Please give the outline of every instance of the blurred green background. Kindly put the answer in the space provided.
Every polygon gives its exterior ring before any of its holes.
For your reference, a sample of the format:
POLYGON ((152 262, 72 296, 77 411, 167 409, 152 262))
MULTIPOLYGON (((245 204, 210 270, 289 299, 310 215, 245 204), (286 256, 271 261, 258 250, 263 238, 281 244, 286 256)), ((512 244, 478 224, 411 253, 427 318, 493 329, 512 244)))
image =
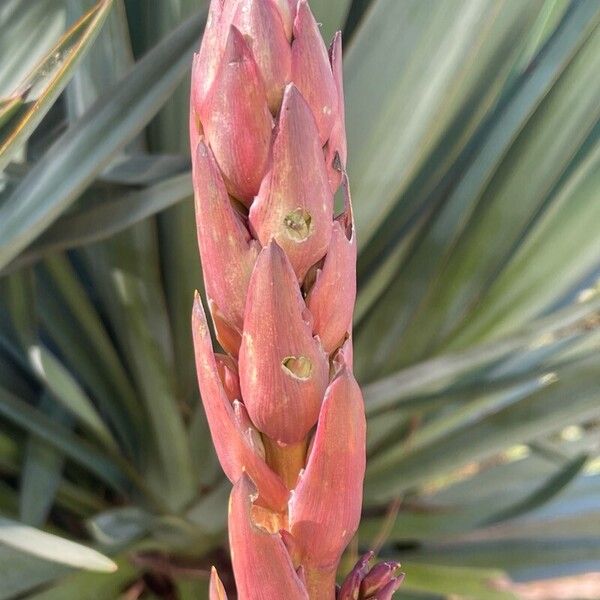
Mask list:
MULTIPOLYGON (((326 40, 337 28, 344 31, 349 170, 360 244, 355 340, 356 372, 363 386, 369 422, 369 455, 363 523, 344 566, 369 547, 402 562, 407 579, 397 598, 493 600, 526 597, 536 580, 571 576, 567 598, 599 598, 577 590, 577 576, 600 569, 600 1, 593 0, 311 0, 326 40)), ((213 562, 226 571, 225 510, 229 488, 214 457, 196 387, 189 322, 193 289, 202 287, 194 227, 187 129, 189 67, 206 19, 204 0, 4 0, 0 5, 0 571, 0 600, 206 599, 208 569, 213 562)))

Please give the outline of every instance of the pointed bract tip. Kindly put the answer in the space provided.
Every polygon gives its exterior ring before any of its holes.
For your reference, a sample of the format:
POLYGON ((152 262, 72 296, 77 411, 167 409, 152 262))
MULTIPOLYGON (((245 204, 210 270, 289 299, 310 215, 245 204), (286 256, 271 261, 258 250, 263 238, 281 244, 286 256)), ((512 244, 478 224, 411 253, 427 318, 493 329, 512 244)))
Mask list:
POLYGON ((228 600, 226 592, 224 587, 218 575, 216 568, 212 565, 211 570, 209 589, 209 600, 228 600))

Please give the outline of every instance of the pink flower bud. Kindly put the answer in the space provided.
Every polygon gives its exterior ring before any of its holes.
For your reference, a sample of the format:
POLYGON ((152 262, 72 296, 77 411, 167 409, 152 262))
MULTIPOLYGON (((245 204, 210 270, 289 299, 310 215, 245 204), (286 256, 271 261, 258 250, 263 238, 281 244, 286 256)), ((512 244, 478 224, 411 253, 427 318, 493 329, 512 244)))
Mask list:
POLYGON ((208 142, 222 171, 227 188, 232 195, 249 204, 253 196, 257 193, 263 176, 267 167, 273 122, 267 103, 267 98, 263 82, 251 52, 241 33, 231 25, 228 39, 220 65, 207 97, 200 108, 200 119, 208 142))
POLYGON ((337 94, 337 109, 334 113, 334 119, 331 133, 326 148, 326 163, 329 175, 330 185, 333 192, 338 189, 341 179, 341 172, 346 171, 347 153, 347 143, 345 125, 345 116, 342 61, 342 44, 341 33, 337 32, 334 37, 330 50, 330 58, 337 94))
POLYGON ((260 431, 267 434, 271 439, 284 444, 294 444, 305 439, 309 431, 316 423, 328 378, 328 364, 326 356, 317 341, 313 338, 311 324, 305 321, 307 311, 294 273, 285 254, 277 244, 272 241, 259 255, 249 284, 242 341, 239 357, 240 381, 243 399, 252 420, 260 431))
POLYGON ((216 568, 213 566, 211 570, 209 589, 209 600, 228 600, 226 592, 224 587, 218 575, 216 568))
MULTIPOLYGON (((191 109, 199 116, 201 107, 214 80, 215 75, 220 64, 223 44, 222 37, 221 17, 223 11, 222 0, 212 0, 209 9, 207 19, 199 52, 195 55, 192 70, 191 93, 191 109)), ((192 154, 196 147, 192 143, 192 154)))
POLYGON ((256 497, 256 488, 246 474, 242 474, 232 491, 229 508, 229 535, 233 568, 235 576, 238 597, 242 599, 271 600, 284 597, 288 600, 308 600, 308 595, 305 587, 296 572, 279 534, 270 533, 253 521, 252 505, 256 497))
POLYGON ((327 51, 317 24, 305 0, 299 0, 297 12, 294 24, 294 39, 292 45, 292 80, 310 107, 317 124, 321 146, 325 144, 330 136, 338 103, 337 92, 327 51))
POLYGON ((250 209, 249 218, 251 226, 264 246, 273 237, 287 254, 300 282, 310 267, 324 256, 330 241, 333 209, 333 198, 328 181, 326 169, 313 115, 298 90, 291 84, 286 89, 279 118, 269 169, 258 194, 250 209))
POLYGON ((214 355, 209 331, 200 297, 196 294, 192 318, 192 328, 199 385, 202 399, 213 442, 220 462, 227 477, 233 482, 237 481, 245 470, 259 486, 261 501, 275 510, 281 511, 285 509, 289 493, 278 476, 266 464, 262 458, 251 445, 239 426, 231 403, 223 387, 214 355))
POLYGON ((366 426, 361 392, 351 372, 344 367, 327 389, 319 418, 313 446, 306 468, 290 498, 289 507, 290 531, 302 549, 303 564, 317 567, 321 569, 335 568, 345 548, 357 529, 360 517, 365 460, 365 436, 366 426))
POLYGON ((352 223, 347 227, 345 221, 335 220, 333 227, 331 242, 322 268, 317 273, 316 280, 308 294, 306 303, 314 319, 314 332, 318 335, 325 350, 330 353, 341 345, 351 328, 352 318, 356 294, 356 240, 352 223))
POLYGON ((273 115, 277 112, 280 106, 284 88, 291 76, 291 48, 285 30, 280 12, 271 0, 243 0, 239 5, 234 18, 233 23, 243 35, 249 46, 265 85, 266 94, 269 107, 273 115))
POLYGON ((280 14, 283 23, 284 29, 287 38, 291 43, 292 36, 294 17, 295 19, 297 0, 273 0, 274 5, 276 6, 280 14))
POLYGON ((241 331, 248 284, 259 249, 258 243, 252 239, 239 213, 233 208, 212 152, 201 140, 194 155, 194 184, 198 239, 204 273, 207 295, 217 306, 224 320, 233 327, 241 331))

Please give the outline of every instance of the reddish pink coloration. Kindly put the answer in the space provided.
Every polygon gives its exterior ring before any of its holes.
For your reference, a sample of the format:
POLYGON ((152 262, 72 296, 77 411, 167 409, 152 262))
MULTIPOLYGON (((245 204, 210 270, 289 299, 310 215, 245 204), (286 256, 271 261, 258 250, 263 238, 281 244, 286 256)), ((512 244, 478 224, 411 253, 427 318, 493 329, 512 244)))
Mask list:
POLYGON ((295 16, 297 0, 273 0, 279 11, 281 16, 286 38, 291 42, 293 26, 293 23, 295 16))
POLYGON ((251 206, 249 217, 251 226, 264 246, 273 237, 287 254, 301 282, 309 268, 325 255, 331 236, 333 197, 329 187, 322 149, 319 143, 314 118, 308 106, 296 88, 292 84, 286 88, 268 172, 262 183, 258 196, 251 206))
MULTIPOLYGON (((192 67, 190 128, 198 238, 208 302, 217 338, 226 355, 214 354, 202 303, 196 297, 192 325, 200 391, 215 448, 225 473, 234 484, 230 502, 229 525, 232 560, 239 600, 335 600, 335 575, 341 555, 359 525, 365 464, 365 419, 361 393, 352 374, 352 315, 356 292, 356 242, 347 176, 341 38, 338 32, 328 54, 306 0, 211 0, 209 19, 201 47, 192 67), (345 212, 334 220, 334 195, 342 184, 345 196, 345 212)), ((369 571, 370 555, 357 565, 342 586, 337 600, 382 600, 389 598, 400 582, 386 563, 369 571)), ((211 573, 210 600, 227 600, 221 583, 215 571, 211 573)))
POLYGON ((236 400, 242 399, 239 383, 239 379, 236 362, 229 356, 220 354, 215 354, 215 359, 220 378, 224 389, 229 399, 232 403, 236 400))
POLYGON ((345 336, 350 329, 356 294, 356 281, 354 275, 356 267, 356 240, 352 225, 350 229, 350 240, 346 229, 340 221, 336 221, 333 227, 331 243, 322 268, 317 273, 316 280, 307 297, 307 306, 314 319, 314 331, 318 335, 325 350, 330 353, 341 345, 345 336))
POLYGON ((215 160, 210 149, 200 140, 196 150, 193 170, 196 212, 204 217, 197 220, 198 240, 204 273, 207 295, 217 305, 225 321, 241 332, 248 284, 256 258, 260 248, 256 241, 252 239, 241 217, 232 206, 215 160), (217 222, 220 226, 214 227, 217 222))
POLYGON ((199 386, 214 445, 221 464, 225 473, 232 482, 238 481, 244 471, 261 483, 260 492, 260 500, 277 511, 285 509, 288 493, 280 478, 270 469, 249 443, 237 423, 231 403, 222 385, 216 361, 213 353, 209 330, 200 299, 197 295, 194 305, 192 323, 199 386))
POLYGON ((329 138, 335 118, 334 114, 338 106, 338 98, 328 54, 317 24, 305 0, 299 0, 294 25, 294 39, 292 45, 292 80, 298 88, 310 107, 317 124, 321 145, 325 144, 329 138))
POLYGON ((282 17, 278 9, 271 1, 257 0, 246 0, 238 6, 233 22, 243 35, 247 41, 264 83, 269 107, 273 115, 277 112, 281 103, 283 88, 290 79, 291 73, 291 49, 283 25, 282 17))
POLYGON ((347 144, 345 126, 345 116, 343 82, 342 57, 342 44, 341 33, 337 32, 334 37, 330 50, 330 58, 335 84, 337 95, 337 109, 334 113, 334 119, 330 137, 327 143, 326 154, 326 163, 328 171, 331 188, 334 193, 338 188, 341 181, 342 172, 345 171, 347 159, 347 144))
POLYGON ((229 36, 221 62, 214 81, 206 99, 200 107, 199 113, 206 137, 221 170, 228 190, 234 196, 248 205, 258 191, 263 175, 266 170, 271 138, 272 118, 268 108, 266 92, 259 72, 250 50, 242 35, 235 27, 231 26, 229 36))
POLYGON ((251 418, 259 430, 267 434, 273 440, 286 444, 296 443, 304 439, 317 420, 328 378, 328 366, 325 354, 313 337, 311 326, 305 320, 307 312, 293 271, 285 254, 273 241, 259 255, 249 286, 242 341, 239 358, 240 380, 242 395, 251 418))
POLYGON ((211 570, 209 589, 209 600, 228 600, 226 592, 220 579, 217 572, 216 568, 213 566, 211 570))
POLYGON ((366 426, 361 391, 351 373, 344 367, 328 388, 324 399, 312 449, 304 472, 291 496, 289 506, 290 530, 301 547, 304 561, 309 565, 324 569, 336 568, 343 551, 355 532, 359 522, 362 502, 362 489, 365 465, 365 438, 366 426))
POLYGON ((236 577, 238 597, 245 600, 274 600, 278 598, 289 600, 309 600, 305 587, 297 575, 280 535, 276 533, 270 533, 254 522, 251 508, 256 496, 256 488, 244 473, 234 486, 231 496, 229 510, 229 535, 233 566, 236 577))

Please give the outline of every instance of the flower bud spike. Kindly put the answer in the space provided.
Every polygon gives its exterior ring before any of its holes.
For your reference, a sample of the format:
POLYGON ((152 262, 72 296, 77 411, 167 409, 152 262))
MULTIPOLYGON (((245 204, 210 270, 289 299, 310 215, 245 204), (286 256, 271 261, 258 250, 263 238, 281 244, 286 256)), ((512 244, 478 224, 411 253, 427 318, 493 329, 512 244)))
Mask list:
POLYGON ((330 137, 338 104, 338 96, 328 54, 316 21, 306 1, 299 0, 296 17, 294 23, 294 39, 292 45, 292 80, 310 107, 317 124, 321 146, 325 144, 330 137))
POLYGON ((271 242, 259 255, 249 284, 242 340, 239 357, 240 383, 244 402, 252 420, 258 429, 277 442, 285 444, 295 444, 305 439, 309 431, 316 424, 328 377, 328 364, 326 356, 303 318, 305 307, 295 275, 284 252, 275 242, 271 242))
POLYGON ((231 403, 224 390, 215 358, 206 318, 199 295, 196 292, 192 320, 192 328, 200 392, 214 445, 221 464, 228 478, 234 483, 240 478, 244 470, 248 472, 258 484, 261 501, 275 510, 281 511, 286 507, 288 492, 281 480, 266 464, 250 445, 238 426, 231 403))
POLYGON ((193 173, 198 240, 204 273, 207 294, 220 310, 224 321, 241 332, 247 287, 259 249, 239 215, 232 205, 213 154, 203 141, 200 141, 194 154, 193 173))
MULTIPOLYGON (((200 390, 216 452, 228 478, 234 483, 229 518, 231 554, 240 600, 292 599, 317 600, 382 600, 398 582, 385 564, 373 572, 365 585, 370 597, 362 597, 361 586, 369 571, 368 557, 354 569, 340 589, 335 578, 343 550, 358 528, 365 466, 365 419, 361 393, 352 374, 352 309, 356 294, 356 241, 346 169, 346 149, 341 36, 336 33, 328 53, 307 0, 211 0, 209 18, 201 48, 193 63, 189 121, 198 232, 208 302, 216 336, 226 355, 215 355, 201 302, 196 298, 193 316, 193 335, 200 390), (342 185, 346 210, 335 218, 334 197, 342 185)), ((221 591, 216 573, 211 580, 211 600, 221 591)))
POLYGON ((249 46, 265 85, 266 96, 271 113, 276 114, 280 107, 284 88, 290 79, 291 73, 291 48, 285 30, 280 12, 271 0, 243 0, 239 5, 234 18, 234 24, 244 36, 249 46))
POLYGON ((249 218, 251 227, 264 246, 273 237, 287 254, 299 281, 303 280, 309 268, 324 256, 331 237, 333 198, 328 182, 327 173, 313 115, 301 94, 295 86, 289 85, 286 89, 281 109, 268 172, 257 196, 250 209, 249 218))
POLYGON ((306 589, 296 572, 279 534, 269 533, 253 522, 251 508, 256 495, 256 488, 246 474, 242 474, 232 491, 229 508, 229 536, 232 553, 232 562, 236 583, 238 598, 250 600, 271 600, 284 597, 288 600, 308 600, 306 589))
POLYGON ((209 589, 209 600, 228 600, 226 592, 224 587, 218 575, 216 568, 211 566, 211 571, 209 589))
POLYGON ((209 144, 222 171, 227 188, 232 195, 248 205, 257 192, 267 167, 273 122, 268 106, 263 82, 249 47, 238 29, 232 26, 229 31, 229 37, 215 79, 206 99, 200 108, 200 118, 209 144))
POLYGON ((290 531, 302 549, 303 564, 324 568, 337 565, 342 553, 357 529, 360 517, 365 460, 365 434, 366 426, 361 392, 354 378, 347 368, 343 368, 327 390, 319 418, 313 447, 304 473, 290 498, 289 507, 290 531))

